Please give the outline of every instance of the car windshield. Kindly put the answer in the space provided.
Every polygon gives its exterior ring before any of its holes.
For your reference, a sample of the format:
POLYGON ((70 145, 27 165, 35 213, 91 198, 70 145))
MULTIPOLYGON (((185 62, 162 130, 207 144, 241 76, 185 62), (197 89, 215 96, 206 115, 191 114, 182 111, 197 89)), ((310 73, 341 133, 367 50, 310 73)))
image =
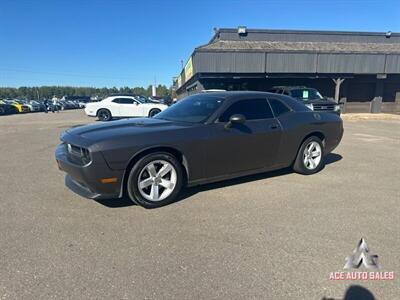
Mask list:
POLYGON ((315 89, 303 88, 305 89, 297 89, 291 90, 291 96, 295 98, 300 99, 304 101, 313 100, 318 100, 323 99, 322 95, 315 89))
POLYGON ((172 106, 156 115, 154 118, 168 120, 173 121, 195 123, 201 123, 205 121, 220 107, 224 100, 223 98, 211 96, 198 95, 194 95, 185 98, 179 101, 172 106))

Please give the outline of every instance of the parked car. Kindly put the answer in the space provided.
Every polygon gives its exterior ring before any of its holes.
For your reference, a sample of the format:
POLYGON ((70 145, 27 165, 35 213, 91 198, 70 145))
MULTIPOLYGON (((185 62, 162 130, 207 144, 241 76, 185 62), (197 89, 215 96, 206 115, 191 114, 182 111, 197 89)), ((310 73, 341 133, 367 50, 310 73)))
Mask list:
POLYGON ((292 167, 296 172, 307 175, 317 173, 323 168, 325 155, 331 152, 340 142, 343 134, 342 120, 339 115, 312 112, 303 104, 292 98, 280 95, 262 92, 219 92, 215 93, 201 93, 187 97, 152 118, 145 118, 115 121, 109 124, 100 123, 72 128, 61 135, 62 142, 56 150, 56 159, 60 168, 67 173, 66 183, 69 188, 81 195, 91 198, 121 198, 126 190, 127 195, 133 202, 148 208, 161 206, 173 202, 184 185, 191 186, 288 167, 292 167))
POLYGON ((73 100, 70 100, 66 102, 70 103, 73 109, 79 109, 80 107, 79 103, 77 101, 73 100))
POLYGON ((59 111, 64 109, 64 107, 58 100, 56 104, 53 104, 53 101, 48 101, 47 104, 47 110, 50 111, 56 110, 59 111))
POLYGON ((169 106, 170 104, 171 106, 172 101, 171 97, 150 97, 148 98, 151 102, 152 101, 156 103, 159 103, 164 104, 169 106))
POLYGON ((23 104, 28 106, 31 112, 37 112, 41 111, 41 107, 39 103, 36 101, 24 101, 23 104))
POLYGON ((168 107, 167 105, 154 103, 149 103, 145 102, 134 96, 111 96, 113 97, 108 97, 101 101, 97 102, 88 103, 86 104, 85 113, 89 116, 98 117, 99 120, 104 121, 109 121, 114 118, 139 117, 152 117, 164 110, 168 107))
POLYGON ((302 102, 309 108, 314 111, 320 111, 333 112, 338 114, 342 113, 341 112, 340 104, 333 101, 329 100, 321 95, 317 89, 305 87, 306 86, 278 86, 272 88, 269 92, 287 95, 296 99, 302 102))
POLYGON ((41 102, 35 100, 31 100, 30 102, 29 100, 29 104, 34 105, 32 106, 36 106, 38 107, 38 111, 45 111, 46 108, 44 104, 41 102))
POLYGON ((0 100, 0 115, 6 115, 11 114, 18 113, 18 109, 14 106, 16 105, 9 104, 4 101, 0 100))
POLYGON ((6 100, 5 102, 9 104, 14 106, 18 111, 20 113, 26 113, 30 111, 29 107, 28 106, 21 103, 16 100, 6 100))

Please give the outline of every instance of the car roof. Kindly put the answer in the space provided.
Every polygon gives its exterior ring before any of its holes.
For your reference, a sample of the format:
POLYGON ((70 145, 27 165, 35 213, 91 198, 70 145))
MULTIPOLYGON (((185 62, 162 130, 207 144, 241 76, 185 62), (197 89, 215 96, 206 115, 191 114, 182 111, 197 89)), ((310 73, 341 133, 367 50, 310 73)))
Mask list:
POLYGON ((218 91, 216 92, 210 92, 198 94, 194 94, 196 95, 200 95, 203 97, 217 97, 227 99, 234 99, 244 97, 250 97, 248 96, 255 97, 259 97, 276 96, 276 94, 268 92, 256 91, 218 91))
POLYGON ((113 99, 118 98, 123 98, 136 99, 136 96, 120 95, 112 95, 114 96, 109 96, 104 99, 110 98, 108 99, 112 99, 111 98, 113 99))
POLYGON ((303 86, 275 86, 270 89, 282 89, 286 90, 301 89, 314 89, 314 88, 303 86))
POLYGON ((199 96, 203 98, 221 98, 228 102, 226 105, 229 105, 230 102, 235 102, 236 100, 247 99, 255 97, 260 98, 266 98, 279 99, 289 106, 295 111, 303 111, 308 110, 303 104, 291 97, 279 94, 267 92, 255 91, 227 91, 225 92, 212 92, 195 94, 192 96, 199 96))

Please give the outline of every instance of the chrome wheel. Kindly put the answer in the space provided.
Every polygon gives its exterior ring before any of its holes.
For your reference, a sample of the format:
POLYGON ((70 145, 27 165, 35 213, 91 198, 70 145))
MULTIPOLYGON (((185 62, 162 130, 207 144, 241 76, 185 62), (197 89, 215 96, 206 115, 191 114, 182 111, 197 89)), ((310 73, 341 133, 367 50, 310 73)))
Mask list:
POLYGON ((317 168, 321 161, 322 155, 321 147, 319 143, 315 141, 311 141, 305 148, 303 154, 303 162, 305 167, 310 170, 315 170, 313 169, 317 168))
POLYGON ((152 201, 159 201, 163 200, 169 196, 174 190, 176 186, 177 182, 177 172, 172 164, 164 160, 156 160, 147 164, 141 171, 138 177, 138 189, 141 195, 146 199, 152 201))

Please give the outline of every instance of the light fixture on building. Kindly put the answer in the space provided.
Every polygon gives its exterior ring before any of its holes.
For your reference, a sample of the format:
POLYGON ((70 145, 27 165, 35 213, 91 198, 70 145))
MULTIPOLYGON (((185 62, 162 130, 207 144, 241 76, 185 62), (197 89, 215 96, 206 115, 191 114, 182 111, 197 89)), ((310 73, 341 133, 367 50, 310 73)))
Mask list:
POLYGON ((247 33, 247 27, 245 26, 239 26, 238 29, 238 34, 241 35, 246 35, 247 33))

